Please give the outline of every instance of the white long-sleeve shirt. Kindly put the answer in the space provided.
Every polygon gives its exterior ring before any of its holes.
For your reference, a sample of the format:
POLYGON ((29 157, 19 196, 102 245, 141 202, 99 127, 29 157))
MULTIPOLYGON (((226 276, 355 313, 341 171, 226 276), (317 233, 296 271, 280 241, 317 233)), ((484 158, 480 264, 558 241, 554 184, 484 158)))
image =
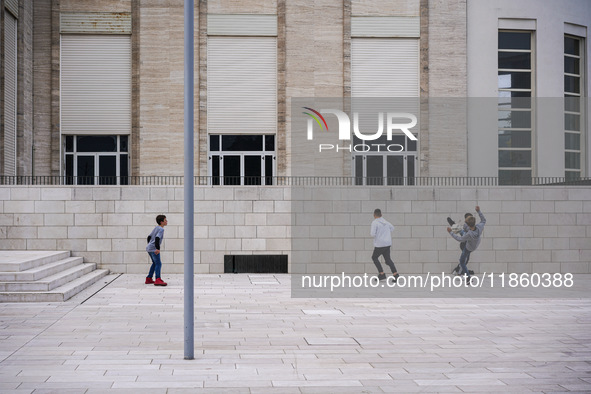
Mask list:
POLYGON ((394 226, 383 218, 381 217, 374 220, 371 225, 371 230, 370 234, 374 237, 374 247, 383 247, 392 246, 392 241, 391 234, 394 230, 394 226))

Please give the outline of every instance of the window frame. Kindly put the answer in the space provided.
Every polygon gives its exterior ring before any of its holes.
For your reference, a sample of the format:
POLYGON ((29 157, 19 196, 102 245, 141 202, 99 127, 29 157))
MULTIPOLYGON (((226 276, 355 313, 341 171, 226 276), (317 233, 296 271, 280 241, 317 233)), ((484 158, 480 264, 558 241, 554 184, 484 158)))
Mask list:
POLYGON ((230 186, 247 186, 251 185, 258 186, 266 186, 273 185, 276 176, 277 146, 277 134, 266 133, 260 134, 224 134, 212 133, 207 135, 207 142, 208 174, 211 180, 211 185, 230 186), (262 136, 262 150, 223 150, 223 145, 222 138, 225 136, 252 136, 250 135, 262 136), (223 159, 227 156, 238 156, 240 161, 240 183, 231 182, 227 182, 228 180, 224 173, 223 159), (252 183, 248 180, 254 181, 258 176, 249 177, 245 175, 245 156, 259 156, 261 165, 260 183, 252 183), (266 150, 267 136, 272 136, 274 140, 273 145, 273 150, 266 150), (211 150, 211 139, 216 137, 218 138, 218 150, 211 150), (272 174, 267 174, 267 161, 270 157, 272 161, 272 174), (215 157, 218 157, 218 175, 214 174, 213 168, 215 157))
POLYGON ((355 185, 385 185, 389 186, 396 185, 415 185, 414 179, 418 176, 418 164, 419 144, 418 133, 413 133, 418 140, 414 141, 416 149, 412 150, 408 150, 409 144, 409 138, 403 134, 397 134, 395 135, 404 137, 404 150, 397 152, 390 152, 387 150, 360 152, 352 152, 351 157, 352 162, 351 169, 351 174, 354 179, 355 185), (368 169, 368 157, 382 156, 382 179, 380 184, 375 177, 368 177, 367 171, 368 169), (403 163, 403 177, 398 181, 399 177, 388 177, 388 157, 402 157, 403 163), (413 157, 414 167, 414 174, 409 177, 409 157, 413 157), (358 156, 362 161, 362 176, 358 175, 356 163, 358 156))
POLYGON ((62 173, 65 179, 65 184, 78 185, 125 185, 129 184, 128 179, 130 175, 130 135, 89 135, 85 134, 75 135, 67 134, 69 135, 62 135, 62 156, 63 160, 62 167, 62 173), (78 144, 78 137, 116 137, 117 146, 116 151, 94 152, 79 152, 77 148, 78 144), (94 175, 91 183, 80 182, 82 177, 78 175, 78 168, 77 163, 80 156, 94 157, 94 175), (109 176, 106 177, 100 176, 100 158, 107 156, 116 156, 115 166, 116 165, 115 183, 100 183, 105 178, 109 178, 109 176), (121 157, 127 155, 127 175, 121 175, 121 157), (127 137, 127 151, 121 151, 121 137, 127 137), (72 174, 68 174, 67 163, 69 155, 72 159, 72 174), (72 150, 67 150, 67 138, 72 137, 72 150))
POLYGON ((536 93, 536 58, 535 54, 536 42, 536 31, 527 29, 498 29, 496 34, 507 33, 528 33, 530 36, 530 49, 509 49, 499 48, 500 42, 497 43, 497 83, 498 97, 499 101, 497 111, 497 169, 499 176, 499 182, 501 185, 501 172, 514 171, 530 171, 530 178, 534 178, 537 171, 536 149, 536 105, 535 101, 536 93), (499 76, 501 72, 528 72, 530 75, 530 88, 503 88, 499 87, 499 76), (498 57, 500 52, 507 53, 530 53, 530 69, 501 68, 498 62, 498 57), (501 147, 499 139, 502 131, 530 131, 530 148, 518 147, 501 147), (507 111, 514 112, 530 112, 530 128, 500 127, 500 114, 507 111), (502 151, 507 152, 530 152, 530 166, 501 166, 500 159, 500 154, 502 151), (514 92, 530 93, 530 104, 529 108, 512 107, 512 102, 507 108, 501 104, 503 97, 500 92, 508 92, 510 95, 514 92))
POLYGON ((567 110, 565 101, 564 110, 564 140, 565 144, 564 149, 565 154, 564 167, 565 178, 568 180, 572 174, 578 174, 578 179, 586 175, 586 153, 584 148, 587 140, 586 131, 587 114, 585 110, 586 88, 586 73, 585 75, 586 62, 585 39, 582 37, 565 33, 564 39, 570 38, 578 42, 579 55, 566 54, 566 45, 563 51, 563 58, 574 58, 579 60, 579 74, 563 72, 564 77, 568 76, 578 78, 579 86, 579 93, 566 91, 566 81, 563 85, 563 92, 565 100, 569 97, 577 97, 579 100, 579 106, 578 111, 567 110), (579 130, 566 129, 566 119, 567 115, 575 115, 579 116, 579 130), (579 149, 569 149, 566 145, 566 139, 568 134, 579 135, 579 149), (577 169, 573 168, 567 168, 567 155, 571 153, 579 154, 579 165, 577 169))

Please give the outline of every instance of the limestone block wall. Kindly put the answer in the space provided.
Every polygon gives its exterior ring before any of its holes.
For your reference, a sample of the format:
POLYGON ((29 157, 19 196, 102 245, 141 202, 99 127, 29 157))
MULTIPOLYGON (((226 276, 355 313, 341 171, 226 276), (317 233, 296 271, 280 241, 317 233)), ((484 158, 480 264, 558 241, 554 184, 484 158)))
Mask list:
POLYGON ((557 272, 590 273, 591 247, 591 193, 588 187, 486 187, 470 188, 448 187, 389 187, 350 188, 322 188, 294 190, 292 196, 296 213, 292 233, 292 272, 305 273, 345 273, 376 272, 370 259, 374 241, 369 235, 374 208, 381 208, 384 217, 394 225, 392 256, 399 272, 405 273, 450 272, 457 264, 460 254, 459 244, 446 231, 448 215, 459 223, 467 211, 476 215, 475 206, 479 205, 487 220, 481 244, 470 260, 471 269, 477 272, 557 272))
MULTIPOLYGON (((477 203, 488 219, 481 247, 473 254, 470 265, 477 272, 556 272, 591 273, 591 194, 588 187, 487 187, 469 188, 447 187, 326 187, 302 188, 244 186, 240 187, 196 187, 195 192, 195 273, 222 273, 224 254, 289 254, 290 270, 304 266, 310 272, 342 272, 344 264, 355 265, 370 273, 376 271, 369 258, 373 247, 369 231, 373 210, 381 207, 385 218, 396 226, 392 255, 401 273, 447 272, 456 264, 459 254, 458 243, 445 232, 447 215, 459 221, 465 212, 473 212, 477 203), (302 250, 313 254, 314 266, 300 258, 302 250), (292 248, 292 230, 308 228, 307 239, 298 231, 292 248), (293 208, 300 211, 303 204, 308 204, 303 217, 292 216, 293 208)), ((0 250, 70 250, 74 256, 84 256, 85 260, 119 273, 145 273, 149 259, 144 250, 146 236, 155 225, 155 215, 165 213, 169 219, 163 249, 164 273, 183 273, 183 186, 130 187, 108 186, 97 187, 3 186, 0 190, 0 250)))

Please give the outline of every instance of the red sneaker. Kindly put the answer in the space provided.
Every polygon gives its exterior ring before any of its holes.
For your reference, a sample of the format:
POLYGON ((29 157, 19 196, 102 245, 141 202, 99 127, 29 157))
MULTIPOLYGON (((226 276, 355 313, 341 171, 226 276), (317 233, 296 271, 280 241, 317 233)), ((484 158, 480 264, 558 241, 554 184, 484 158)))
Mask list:
POLYGON ((145 284, 153 284, 154 282, 154 280, 150 277, 146 277, 145 284))
POLYGON ((167 283, 161 280, 161 278, 156 278, 155 282, 154 283, 155 286, 167 286, 167 283))

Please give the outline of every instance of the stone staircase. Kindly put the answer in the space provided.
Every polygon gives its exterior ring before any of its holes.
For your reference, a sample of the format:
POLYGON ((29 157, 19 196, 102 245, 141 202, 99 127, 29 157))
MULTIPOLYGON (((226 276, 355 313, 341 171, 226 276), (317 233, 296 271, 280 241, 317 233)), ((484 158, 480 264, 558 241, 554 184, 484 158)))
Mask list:
POLYGON ((96 282, 108 274, 108 270, 102 269, 97 269, 95 263, 84 263, 82 257, 71 257, 70 251, 3 251, 0 257, 0 302, 58 302, 65 301, 96 282))

